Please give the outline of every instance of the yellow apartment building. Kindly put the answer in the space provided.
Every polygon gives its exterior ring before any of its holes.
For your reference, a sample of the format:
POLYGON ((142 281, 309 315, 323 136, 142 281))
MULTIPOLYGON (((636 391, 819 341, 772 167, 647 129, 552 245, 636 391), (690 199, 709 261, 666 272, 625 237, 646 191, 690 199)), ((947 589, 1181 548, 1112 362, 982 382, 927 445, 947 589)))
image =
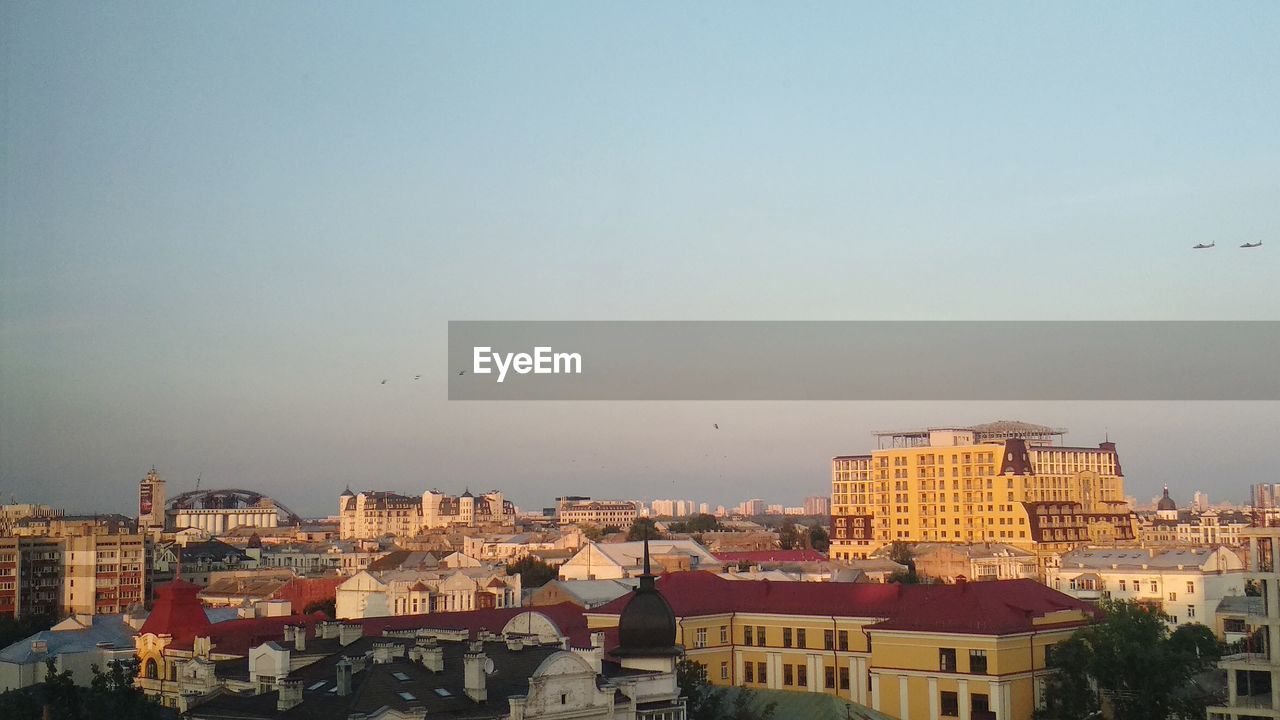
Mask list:
MULTIPOLYGON (((705 665, 712 684, 830 694, 902 719, 1029 720, 1042 695, 1049 649, 1094 618, 1091 606, 1030 580, 964 582, 954 585, 923 585, 733 581, 705 571, 662 575, 657 586, 677 617, 677 639, 690 658, 705 665)), ((600 629, 615 627, 626 596, 586 613, 590 627, 600 629)))
POLYGON ((1114 442, 1102 442, 1096 447, 1068 447, 1059 443, 1066 430, 1019 422, 1002 421, 969 427, 950 427, 876 433, 879 447, 870 454, 839 456, 832 459, 832 506, 831 558, 860 559, 893 542, 1001 542, 1034 551, 1042 557, 1071 550, 1083 544, 1112 544, 1136 540, 1138 521, 1124 497, 1124 477, 1114 442))

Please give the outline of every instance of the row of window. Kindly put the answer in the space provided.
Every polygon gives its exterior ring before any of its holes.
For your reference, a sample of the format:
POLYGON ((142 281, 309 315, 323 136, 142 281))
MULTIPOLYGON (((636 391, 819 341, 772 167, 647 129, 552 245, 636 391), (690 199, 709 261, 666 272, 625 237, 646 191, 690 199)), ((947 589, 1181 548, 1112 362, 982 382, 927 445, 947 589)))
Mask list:
MULTIPOLYGON (((782 686, 787 687, 796 687, 805 688, 809 687, 808 666, 803 664, 782 664, 782 686)), ((848 690, 850 686, 850 672, 848 667, 837 668, 824 665, 823 689, 835 689, 838 680, 840 690, 848 690)), ((743 683, 768 685, 767 662, 745 662, 743 683)), ((721 680, 728 680, 728 662, 721 662, 721 680)))
MULTIPOLYGON (((845 651, 849 650, 849 630, 823 630, 823 649, 829 650, 834 649, 845 651)), ((782 648, 808 648, 806 628, 783 627, 782 632, 782 648)), ((743 645, 767 647, 765 626, 756 626, 744 625, 743 630, 743 645)), ((705 647, 705 628, 700 628, 695 637, 695 647, 705 647)), ((726 626, 721 626, 721 644, 727 643, 726 626)))

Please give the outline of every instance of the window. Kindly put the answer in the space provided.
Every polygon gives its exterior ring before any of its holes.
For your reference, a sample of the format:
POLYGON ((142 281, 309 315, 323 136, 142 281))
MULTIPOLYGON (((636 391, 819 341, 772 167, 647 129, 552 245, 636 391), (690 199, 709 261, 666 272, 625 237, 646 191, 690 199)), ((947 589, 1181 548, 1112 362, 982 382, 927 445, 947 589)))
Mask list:
POLYGON ((796 665, 797 685, 800 687, 807 687, 807 665, 796 665))
POLYGON ((756 629, 756 633, 757 645, 762 646, 762 647, 766 645, 766 641, 765 628, 762 626, 758 626, 756 629))
POLYGON ((953 648, 939 648, 939 669, 943 672, 957 672, 956 650, 953 648))
POLYGON ((841 690, 848 690, 850 687, 850 672, 848 667, 842 667, 839 669, 840 687, 841 690))
POLYGON ((766 663, 760 661, 757 665, 757 671, 758 681, 762 684, 767 684, 767 668, 766 663))
POLYGON ((824 649, 829 650, 834 648, 834 630, 824 630, 823 645, 824 649))
POLYGON ((987 664, 987 655, 985 650, 970 650, 970 672, 977 674, 986 674, 988 669, 987 664))
POLYGON ((983 717, 991 716, 989 704, 989 696, 981 693, 975 693, 971 695, 971 711, 974 716, 983 717))
POLYGON ((1169 592, 1168 597, 1169 601, 1176 601, 1177 597, 1176 592, 1169 592))
POLYGON ((950 691, 942 691, 940 694, 940 715, 948 717, 959 717, 959 702, 957 693, 950 691))
POLYGON ((560 696, 560 700, 562 705, 568 704, 567 703, 567 694, 563 693, 560 696))
POLYGON ((834 689, 835 687, 836 675, 835 668, 831 666, 825 666, 824 671, 824 689, 834 689))
POLYGON ((417 699, 413 694, 409 692, 401 691, 396 694, 403 700, 408 701, 413 701, 417 699))
POLYGON ((1119 583, 1119 590, 1123 592, 1127 590, 1126 585, 1126 580, 1120 578, 1119 583))
POLYGON ((803 627, 796 630, 796 646, 800 648, 806 648, 806 631, 803 627))
POLYGON ((792 686, 794 682, 793 666, 789 664, 783 666, 783 686, 792 686))
POLYGON ((744 645, 749 646, 753 644, 753 627, 748 625, 744 627, 744 645))
POLYGON ((789 628, 783 628, 783 647, 788 648, 792 647, 792 629, 788 627, 789 628))
POLYGON ((720 664, 720 676, 721 680, 729 680, 729 670, 727 661, 722 661, 720 664))
POLYGON ((1247 627, 1243 619, 1228 618, 1223 621, 1224 632, 1233 633, 1242 633, 1247 632, 1247 627))
POLYGON ((1046 645, 1044 649, 1044 657, 1045 667, 1052 667, 1053 658, 1054 652, 1054 646, 1050 645, 1046 645))
POLYGON ((1186 584, 1186 590, 1187 594, 1195 594, 1195 583, 1192 581, 1188 581, 1186 584))
POLYGON ((849 632, 845 630, 838 631, 838 649, 844 651, 849 650, 849 632))
POLYGON ((1159 592, 1157 581, 1153 580, 1150 583, 1150 592, 1155 593, 1159 592))
POLYGON ((699 628, 696 630, 695 641, 695 648, 703 648, 707 646, 707 628, 699 628))
POLYGON ((1195 613, 1195 609, 1194 605, 1187 605, 1187 617, 1190 619, 1196 617, 1195 613))
POLYGON ((719 641, 721 645, 728 644, 728 626, 720 626, 720 634, 719 632, 720 639, 719 641))
POLYGON ((754 663, 748 662, 744 666, 744 682, 749 683, 754 682, 754 663))

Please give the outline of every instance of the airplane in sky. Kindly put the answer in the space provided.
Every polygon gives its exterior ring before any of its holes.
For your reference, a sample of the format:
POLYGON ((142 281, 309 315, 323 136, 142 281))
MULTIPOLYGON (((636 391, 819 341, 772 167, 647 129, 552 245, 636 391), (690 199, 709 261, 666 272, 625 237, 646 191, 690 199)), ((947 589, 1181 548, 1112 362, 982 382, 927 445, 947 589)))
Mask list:
POLYGON ((1258 247, 1262 245, 1262 241, 1259 241, 1255 243, 1249 243, 1247 242, 1239 246, 1242 248, 1251 248, 1258 247))
POLYGON ((1204 244, 1198 244, 1194 245, 1192 249, 1205 249, 1212 248, 1216 245, 1216 240, 1214 243, 1204 244))

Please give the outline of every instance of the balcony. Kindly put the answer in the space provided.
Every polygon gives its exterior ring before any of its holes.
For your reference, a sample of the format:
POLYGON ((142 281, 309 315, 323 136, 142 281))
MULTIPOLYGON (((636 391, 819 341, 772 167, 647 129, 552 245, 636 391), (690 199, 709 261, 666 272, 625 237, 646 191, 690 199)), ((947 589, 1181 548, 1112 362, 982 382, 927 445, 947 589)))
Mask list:
POLYGON ((1272 667, 1272 660, 1264 653, 1246 652, 1223 655, 1219 662, 1219 667, 1226 670, 1236 669, 1243 670, 1262 670, 1272 667))

